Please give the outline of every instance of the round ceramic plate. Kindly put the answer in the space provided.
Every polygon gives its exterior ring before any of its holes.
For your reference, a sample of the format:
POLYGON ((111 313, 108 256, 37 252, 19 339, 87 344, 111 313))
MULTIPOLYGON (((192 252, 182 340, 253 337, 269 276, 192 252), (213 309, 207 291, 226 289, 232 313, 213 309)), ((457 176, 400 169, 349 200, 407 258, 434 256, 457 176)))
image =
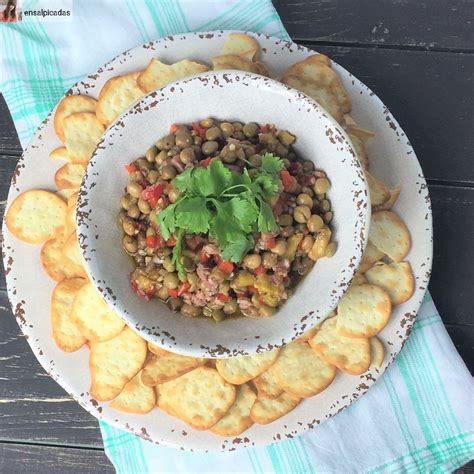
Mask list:
MULTIPOLYGON (((19 242, 3 225, 4 242, 3 249, 9 297, 19 324, 36 356, 46 371, 87 410, 96 417, 154 442, 196 451, 222 451, 267 444, 300 434, 339 412, 367 391, 397 355, 407 340, 426 291, 431 269, 432 253, 432 227, 430 203, 427 186, 417 159, 408 139, 386 107, 368 88, 340 66, 334 65, 353 101, 352 116, 360 126, 374 131, 376 135, 368 147, 372 173, 393 187, 401 186, 402 192, 393 210, 401 215, 410 230, 413 242, 407 259, 411 264, 416 280, 415 293, 409 301, 395 307, 390 321, 380 335, 386 350, 384 365, 379 369, 372 367, 360 377, 339 373, 330 387, 318 395, 304 401, 289 414, 268 425, 254 425, 238 438, 222 438, 207 432, 197 431, 156 409, 146 415, 126 414, 110 409, 106 403, 99 403, 89 395, 88 349, 84 348, 70 355, 58 350, 51 336, 50 315, 50 297, 55 284, 46 274, 40 264, 40 247, 19 242)), ((68 93, 89 95, 96 98, 105 81, 114 76, 143 69, 154 56, 169 63, 188 58, 209 63, 212 56, 218 55, 228 32, 194 33, 165 38, 128 51, 120 55, 74 86, 68 93)), ((7 206, 21 193, 32 188, 54 189, 54 173, 61 165, 48 158, 49 151, 61 145, 54 132, 52 117, 54 109, 42 123, 20 160, 13 176, 7 206)), ((315 53, 301 46, 264 35, 249 33, 259 41, 262 50, 261 59, 268 67, 272 77, 277 78, 291 65, 315 53)))

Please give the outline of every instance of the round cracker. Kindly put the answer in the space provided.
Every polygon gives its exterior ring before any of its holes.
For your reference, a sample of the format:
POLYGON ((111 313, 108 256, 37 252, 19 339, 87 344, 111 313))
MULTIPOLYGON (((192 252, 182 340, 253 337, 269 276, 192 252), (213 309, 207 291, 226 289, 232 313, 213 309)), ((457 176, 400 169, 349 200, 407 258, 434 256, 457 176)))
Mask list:
POLYGON ((50 158, 55 160, 70 161, 68 153, 66 147, 58 147, 49 153, 50 158))
POLYGON ((259 398, 265 398, 274 399, 278 397, 284 390, 278 385, 271 367, 269 369, 262 373, 253 380, 257 390, 259 398))
POLYGON ((44 242, 57 236, 61 233, 64 227, 67 207, 65 202, 58 196, 54 193, 42 190, 31 190, 20 194, 12 203, 7 211, 5 219, 6 224, 10 232, 16 237, 24 242, 36 244, 44 242))
POLYGON ((216 367, 223 378, 229 382, 237 385, 242 384, 254 378, 269 368, 275 361, 278 356, 280 349, 276 349, 274 350, 247 356, 234 357, 216 360, 216 367))
POLYGON ((66 279, 57 284, 52 293, 51 304, 51 321, 53 338, 57 346, 62 350, 66 352, 72 352, 77 350, 85 344, 87 340, 82 334, 79 328, 74 320, 71 316, 72 305, 76 295, 79 290, 87 281, 82 278, 73 278, 71 279, 66 279))
POLYGON ((225 381, 214 368, 203 366, 195 369, 177 378, 157 386, 157 405, 165 412, 180 419, 196 429, 201 430, 209 429, 219 421, 228 411, 236 399, 236 390, 233 385, 225 381))
POLYGON ((364 284, 356 286, 351 286, 339 302, 338 308, 337 329, 340 334, 349 337, 368 337, 375 336, 385 327, 389 320, 391 312, 391 302, 388 293, 380 287, 369 284, 364 284))
POLYGON ((338 331, 336 327, 338 316, 325 320, 318 332, 309 342, 310 346, 314 349, 319 356, 328 363, 334 365, 339 369, 350 374, 359 375, 366 371, 370 365, 370 347, 368 338, 352 338, 341 335, 338 331))
POLYGON ((154 389, 143 384, 141 380, 141 371, 131 380, 127 383, 119 395, 110 403, 110 407, 123 412, 139 414, 145 414, 151 411, 156 406, 156 394, 154 389))
POLYGON ((379 206, 385 203, 390 197, 390 191, 387 185, 372 175, 367 171, 365 171, 365 175, 369 189, 369 191, 371 202, 371 206, 374 207, 379 206))
POLYGON ((362 274, 370 268, 371 268, 374 263, 384 258, 385 254, 372 244, 369 240, 364 251, 360 265, 358 271, 358 273, 362 274))
MULTIPOLYGON (((90 342, 90 348, 89 365, 90 369, 91 381, 90 393, 93 398, 100 401, 104 401, 113 399, 119 395, 127 383, 140 371, 146 358, 147 352, 147 348, 146 341, 143 339, 127 326, 115 337, 106 341, 100 342, 90 342)), ((82 292, 82 287, 78 292, 82 292)))
POLYGON ((288 413, 296 407, 300 403, 300 398, 285 392, 284 392, 275 399, 261 398, 257 398, 257 399, 252 407, 250 414, 252 420, 259 424, 267 424, 272 422, 288 413))
POLYGON ((306 398, 318 394, 329 386, 335 378, 336 372, 336 367, 322 360, 312 348, 307 344, 295 343, 291 343, 282 348, 278 358, 271 369, 279 386, 286 392, 301 398, 306 398))
POLYGON ((102 135, 105 130, 105 126, 100 122, 95 114, 90 112, 81 112, 72 114, 63 119, 63 123, 65 138, 65 142, 69 157, 72 164, 79 164, 86 166, 91 157, 94 150, 102 135))
POLYGON ((83 266, 78 265, 64 255, 63 249, 65 242, 64 238, 58 238, 56 239, 52 239, 46 242, 41 249, 40 258, 43 267, 47 274, 54 280, 58 282, 67 279, 78 277, 86 278, 87 274, 83 266))
POLYGON ((185 356, 169 352, 158 355, 154 354, 147 363, 146 363, 141 375, 143 383, 148 386, 154 386, 168 381, 178 377, 206 363, 206 359, 185 356))
POLYGON ((415 283, 410 264, 405 262, 386 264, 381 262, 377 264, 365 273, 368 282, 384 289, 389 295, 392 304, 401 304, 407 301, 412 295, 414 291, 414 287, 415 283))
POLYGON ((221 50, 221 55, 235 55, 240 56, 249 61, 258 61, 260 54, 260 47, 257 41, 252 37, 243 33, 229 33, 221 50))
POLYGON ((78 325, 83 335, 89 340, 93 342, 100 341, 106 341, 117 336, 122 330, 125 324, 108 306, 92 283, 89 282, 80 289, 74 301, 72 309, 72 316, 78 325))
POLYGON ((379 369, 382 366, 384 358, 384 348, 382 343, 377 337, 373 337, 368 341, 370 342, 371 360, 372 365, 379 369))
POLYGON ((236 397, 234 402, 227 413, 209 430, 213 433, 222 436, 237 436, 249 428, 254 423, 250 417, 250 411, 257 397, 255 393, 248 384, 244 384, 236 388, 236 397))
POLYGON ((77 165, 69 163, 63 166, 57 170, 54 176, 54 180, 56 185, 58 189, 68 189, 77 190, 80 188, 84 174, 85 174, 85 168, 81 165, 77 165))
POLYGON ((144 93, 139 87, 137 83, 137 79, 141 72, 134 73, 113 77, 105 83, 100 92, 96 114, 101 123, 108 126, 122 114, 127 108, 144 95, 144 93))
POLYGON ((391 211, 380 211, 372 214, 369 236, 369 239, 378 250, 384 253, 391 259, 396 262, 402 261, 409 252, 411 245, 411 239, 410 234, 405 224, 398 215, 391 211))
POLYGON ((65 140, 63 120, 68 116, 74 113, 83 112, 90 112, 95 113, 97 101, 91 97, 79 95, 71 95, 62 99, 57 108, 54 117, 54 127, 56 134, 64 144, 65 140))

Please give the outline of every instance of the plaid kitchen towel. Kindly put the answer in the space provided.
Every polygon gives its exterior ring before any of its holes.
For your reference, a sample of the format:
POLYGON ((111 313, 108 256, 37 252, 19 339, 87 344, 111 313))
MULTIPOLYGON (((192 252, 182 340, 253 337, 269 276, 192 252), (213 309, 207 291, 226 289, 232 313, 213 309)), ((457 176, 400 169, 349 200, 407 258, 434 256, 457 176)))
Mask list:
MULTIPOLYGON (((368 393, 348 409, 300 437, 265 447, 218 454, 194 454, 155 445, 101 422, 105 450, 119 473, 175 472, 224 473, 401 472, 449 472, 474 458, 473 415, 473 380, 448 335, 431 298, 427 294, 409 340, 398 358, 368 393)), ((73 6, 70 18, 48 22, 40 19, 19 23, 0 24, 0 87, 13 117, 21 142, 24 147, 41 121, 73 83, 126 49, 162 36, 189 31, 224 29, 251 30, 289 39, 270 0, 116 0, 112 1, 72 0, 31 0, 30 4, 39 8, 53 5, 73 6)))

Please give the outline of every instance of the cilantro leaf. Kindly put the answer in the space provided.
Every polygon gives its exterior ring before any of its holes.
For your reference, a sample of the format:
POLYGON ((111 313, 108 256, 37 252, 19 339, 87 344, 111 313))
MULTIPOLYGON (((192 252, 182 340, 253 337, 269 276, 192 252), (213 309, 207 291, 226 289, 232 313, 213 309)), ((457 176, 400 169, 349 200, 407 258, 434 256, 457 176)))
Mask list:
POLYGON ((176 268, 177 269, 180 280, 185 281, 187 278, 185 268, 181 260, 181 256, 183 244, 184 230, 180 229, 177 236, 176 243, 173 250, 172 261, 176 268))
POLYGON ((159 212, 156 218, 156 222, 160 229, 161 234, 164 240, 168 240, 175 231, 176 229, 176 217, 175 212, 176 208, 176 204, 170 204, 164 209, 159 212))
POLYGON ((176 226, 186 230, 190 233, 206 233, 209 229, 209 222, 211 215, 207 207, 205 197, 199 196, 189 198, 185 196, 176 203, 176 226))
POLYGON ((258 226, 258 230, 262 232, 271 232, 277 230, 277 225, 273 213, 272 208, 264 200, 260 198, 260 212, 258 216, 258 220, 257 222, 258 226))
POLYGON ((232 181, 233 177, 233 173, 227 168, 223 165, 222 161, 218 160, 213 160, 210 164, 206 170, 208 173, 208 180, 207 184, 210 190, 212 188, 212 195, 219 196, 225 189, 229 187, 232 181))
POLYGON ((181 192, 184 192, 193 188, 194 183, 193 181, 195 169, 191 168, 186 169, 180 174, 173 179, 173 187, 174 187, 181 192))
POLYGON ((284 164, 282 160, 278 157, 270 153, 265 153, 262 157, 261 169, 267 173, 272 174, 277 174, 284 168, 284 164))
POLYGON ((221 253, 222 259, 226 261, 231 261, 237 263, 241 261, 243 257, 248 251, 254 247, 255 243, 254 239, 252 235, 246 235, 242 233, 241 237, 233 242, 225 246, 221 253))
POLYGON ((239 227, 245 232, 252 232, 252 228, 257 220, 259 211, 254 198, 247 192, 234 197, 227 202, 228 206, 230 206, 230 211, 232 215, 239 223, 239 227))
POLYGON ((253 185, 258 185, 260 188, 260 193, 265 197, 269 197, 279 192, 281 188, 281 180, 273 175, 259 172, 254 178, 253 185))

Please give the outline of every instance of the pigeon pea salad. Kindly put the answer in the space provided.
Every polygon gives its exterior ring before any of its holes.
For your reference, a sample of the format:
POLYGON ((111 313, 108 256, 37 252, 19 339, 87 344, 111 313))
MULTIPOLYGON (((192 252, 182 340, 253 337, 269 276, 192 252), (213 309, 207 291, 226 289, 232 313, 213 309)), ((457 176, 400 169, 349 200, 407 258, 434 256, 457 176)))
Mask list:
POLYGON ((123 232, 123 249, 132 258, 135 269, 130 274, 131 285, 136 294, 148 300, 156 296, 172 309, 190 317, 206 317, 218 322, 230 317, 269 317, 290 297, 299 281, 308 273, 318 259, 334 255, 337 245, 331 241, 330 224, 333 216, 330 202, 326 196, 330 183, 324 172, 314 169, 314 162, 300 158, 292 147, 297 137, 286 130, 279 130, 270 124, 231 122, 207 118, 191 125, 173 124, 168 135, 160 139, 142 157, 127 165, 128 183, 121 201, 119 224, 123 232))

